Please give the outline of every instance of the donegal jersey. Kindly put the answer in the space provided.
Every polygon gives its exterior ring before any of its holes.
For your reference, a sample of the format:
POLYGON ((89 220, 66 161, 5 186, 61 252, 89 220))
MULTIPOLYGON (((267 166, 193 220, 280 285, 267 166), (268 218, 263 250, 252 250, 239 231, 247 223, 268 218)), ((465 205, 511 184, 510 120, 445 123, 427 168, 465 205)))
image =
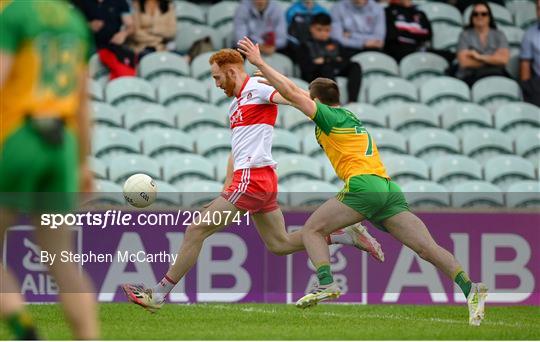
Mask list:
POLYGON ((62 0, 49 1, 31 0, 1 0, 0 5, 0 51, 13 57, 10 71, 0 91, 0 147, 7 136, 21 126, 26 116, 41 117, 63 117, 68 125, 72 125, 77 111, 79 90, 84 80, 81 76, 88 59, 91 37, 85 21, 78 11, 70 7, 69 2, 62 0))
POLYGON ((316 139, 328 157, 336 173, 341 180, 346 181, 353 176, 367 174, 371 174, 389 179, 384 166, 379 156, 376 145, 371 136, 365 128, 362 123, 355 115, 345 108, 331 107, 316 101, 317 110, 312 120, 316 123, 316 139))

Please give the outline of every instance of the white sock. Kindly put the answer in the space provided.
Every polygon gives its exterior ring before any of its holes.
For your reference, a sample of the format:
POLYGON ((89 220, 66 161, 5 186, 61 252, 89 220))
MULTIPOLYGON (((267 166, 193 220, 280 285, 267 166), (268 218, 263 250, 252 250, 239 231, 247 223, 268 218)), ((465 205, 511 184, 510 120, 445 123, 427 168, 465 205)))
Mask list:
POLYGON ((154 298, 157 303, 162 302, 164 301, 165 297, 166 296, 171 292, 176 285, 166 274, 163 279, 152 288, 154 298))
POLYGON ((351 236, 342 229, 339 230, 334 232, 330 235, 329 236, 330 244, 338 244, 349 245, 353 245, 353 240, 351 236))

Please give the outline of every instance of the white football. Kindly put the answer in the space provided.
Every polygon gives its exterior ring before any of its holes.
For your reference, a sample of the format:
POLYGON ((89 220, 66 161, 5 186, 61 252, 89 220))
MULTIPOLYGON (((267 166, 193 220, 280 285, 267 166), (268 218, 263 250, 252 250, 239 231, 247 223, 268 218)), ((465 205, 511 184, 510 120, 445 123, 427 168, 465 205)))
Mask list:
POLYGON ((123 194, 126 201, 135 207, 139 208, 143 208, 148 206, 155 201, 157 188, 155 183, 153 179, 148 175, 139 173, 140 174, 135 174, 129 177, 124 184, 123 189, 123 194))

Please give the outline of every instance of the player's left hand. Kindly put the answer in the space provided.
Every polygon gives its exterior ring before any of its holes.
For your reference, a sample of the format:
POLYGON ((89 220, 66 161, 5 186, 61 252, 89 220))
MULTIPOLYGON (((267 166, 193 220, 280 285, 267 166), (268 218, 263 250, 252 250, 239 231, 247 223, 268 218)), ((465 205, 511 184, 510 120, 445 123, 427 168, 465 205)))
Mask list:
POLYGON ((260 53, 259 44, 255 44, 247 37, 245 37, 238 42, 238 51, 245 55, 249 62, 255 66, 259 66, 263 64, 263 60, 260 53))

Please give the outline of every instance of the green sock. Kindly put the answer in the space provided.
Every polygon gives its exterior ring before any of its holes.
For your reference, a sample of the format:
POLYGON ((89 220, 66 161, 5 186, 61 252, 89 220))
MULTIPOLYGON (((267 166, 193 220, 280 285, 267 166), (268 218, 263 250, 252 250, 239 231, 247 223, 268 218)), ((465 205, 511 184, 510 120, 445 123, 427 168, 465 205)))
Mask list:
POLYGON ((322 285, 326 285, 331 284, 334 280, 330 269, 330 265, 326 264, 322 265, 317 268, 317 276, 319 280, 319 284, 322 285))
POLYGON ((22 312, 15 313, 7 317, 7 323, 9 328, 15 336, 15 339, 20 340, 36 340, 38 339, 34 325, 30 316, 26 311, 20 311, 22 312))
POLYGON ((470 292, 472 285, 472 283, 467 274, 461 269, 459 269, 456 273, 455 277, 454 278, 455 283, 460 287, 464 294, 466 298, 467 298, 470 292))

